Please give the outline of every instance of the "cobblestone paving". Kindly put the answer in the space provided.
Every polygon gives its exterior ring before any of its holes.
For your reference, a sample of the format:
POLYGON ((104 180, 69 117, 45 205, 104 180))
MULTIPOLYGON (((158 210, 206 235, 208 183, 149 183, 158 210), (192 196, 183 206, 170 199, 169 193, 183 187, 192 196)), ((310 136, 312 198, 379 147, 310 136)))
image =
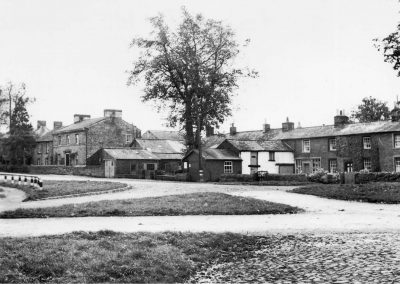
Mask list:
POLYGON ((239 260, 233 257, 226 262, 218 261, 212 264, 205 270, 199 272, 188 281, 192 283, 297 283, 400 283, 400 235, 393 233, 346 233, 348 234, 279 235, 260 237, 262 244, 260 248, 250 253, 248 258, 239 260))

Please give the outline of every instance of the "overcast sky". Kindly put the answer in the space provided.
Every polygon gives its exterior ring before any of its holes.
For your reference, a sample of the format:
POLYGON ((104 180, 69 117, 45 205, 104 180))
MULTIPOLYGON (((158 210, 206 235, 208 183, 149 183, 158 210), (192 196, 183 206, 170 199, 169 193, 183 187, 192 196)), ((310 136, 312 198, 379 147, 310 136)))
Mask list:
POLYGON ((349 112, 367 96, 374 96, 393 105, 396 95, 400 95, 400 80, 389 64, 383 62, 383 56, 373 46, 372 39, 385 36, 394 30, 400 19, 400 5, 397 0, 302 0, 218 1, 214 0, 188 1, 181 0, 139 1, 80 1, 40 0, 34 1, 0 0, 0 85, 9 81, 26 83, 29 96, 35 97, 38 101, 29 108, 34 126, 37 120, 46 120, 51 127, 54 120, 61 120, 65 124, 73 123, 73 114, 80 113, 100 117, 105 108, 123 109, 123 119, 138 126, 143 131, 150 129, 165 129, 165 115, 157 113, 153 105, 141 103, 142 86, 127 86, 127 72, 134 59, 134 51, 128 47, 133 37, 148 34, 151 29, 147 19, 162 12, 170 24, 178 23, 181 16, 181 7, 185 5, 191 13, 202 13, 205 17, 222 20, 236 31, 238 42, 251 38, 251 45, 243 50, 238 61, 259 71, 259 78, 242 81, 234 101, 234 115, 222 126, 221 131, 226 131, 233 121, 240 131, 260 129, 266 119, 273 127, 280 127, 287 116, 294 122, 306 126, 332 124, 337 109, 344 109, 349 112))

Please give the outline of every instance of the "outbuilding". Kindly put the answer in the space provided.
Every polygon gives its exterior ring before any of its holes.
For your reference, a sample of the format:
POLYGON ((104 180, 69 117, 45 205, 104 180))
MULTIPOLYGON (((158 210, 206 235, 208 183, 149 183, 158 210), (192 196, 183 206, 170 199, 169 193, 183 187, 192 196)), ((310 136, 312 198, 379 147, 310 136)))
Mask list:
MULTIPOLYGON (((204 175, 204 181, 218 181, 222 174, 242 174, 242 159, 233 152, 227 149, 213 149, 210 148, 202 150, 202 158, 201 162, 204 175)), ((183 159, 184 164, 188 172, 188 176, 190 181, 199 181, 199 150, 192 150, 187 153, 183 159)))

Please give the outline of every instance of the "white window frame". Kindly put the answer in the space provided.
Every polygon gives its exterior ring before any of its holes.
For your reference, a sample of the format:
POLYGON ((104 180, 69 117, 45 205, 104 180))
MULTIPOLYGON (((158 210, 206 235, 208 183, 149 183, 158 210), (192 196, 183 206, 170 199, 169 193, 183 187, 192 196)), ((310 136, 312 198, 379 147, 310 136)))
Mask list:
POLYGON ((311 159, 312 171, 313 173, 317 171, 317 170, 321 168, 321 158, 313 158, 311 159))
POLYGON ((302 173, 302 160, 300 159, 296 159, 296 169, 295 167, 296 174, 298 174, 302 173))
POLYGON ((66 145, 69 145, 70 143, 70 136, 68 135, 66 135, 66 145))
POLYGON ((330 173, 336 173, 337 171, 337 160, 335 159, 330 159, 329 162, 329 169, 330 173), (334 166, 333 164, 334 161, 334 166))
POLYGON ((267 161, 275 161, 275 151, 270 151, 269 154, 269 160, 267 161))
POLYGON ((124 135, 126 136, 126 143, 128 143, 132 141, 132 134, 128 134, 124 135))
POLYGON ((224 173, 226 174, 233 173, 233 165, 232 161, 224 161, 224 173))
POLYGON ((40 143, 38 143, 38 148, 37 153, 40 154, 42 153, 42 144, 40 143))
POLYGON ((62 142, 62 138, 60 134, 58 137, 58 145, 61 146, 62 142))
POLYGON ((303 141, 302 139, 303 147, 302 146, 303 153, 310 153, 311 149, 311 143, 310 139, 304 139, 303 141), (306 145, 307 143, 308 145, 308 146, 306 145))
POLYGON ((371 137, 369 136, 365 136, 367 137, 363 137, 363 149, 371 149, 371 137))
POLYGON ((400 172, 400 157, 396 157, 394 158, 395 172, 400 172))
POLYGON ((49 143, 46 143, 46 153, 49 153, 49 143))
POLYGON ((336 138, 330 138, 329 141, 329 151, 336 151, 336 147, 337 143, 336 138))
POLYGON ((394 148, 400 148, 400 134, 394 134, 394 148))
POLYGON ((79 134, 75 134, 75 144, 78 145, 79 145, 79 134))
POLYGON ((41 165, 41 159, 39 158, 37 158, 37 165, 41 165))
POLYGON ((364 158, 363 161, 363 168, 366 170, 371 171, 372 169, 372 163, 370 158, 364 158))

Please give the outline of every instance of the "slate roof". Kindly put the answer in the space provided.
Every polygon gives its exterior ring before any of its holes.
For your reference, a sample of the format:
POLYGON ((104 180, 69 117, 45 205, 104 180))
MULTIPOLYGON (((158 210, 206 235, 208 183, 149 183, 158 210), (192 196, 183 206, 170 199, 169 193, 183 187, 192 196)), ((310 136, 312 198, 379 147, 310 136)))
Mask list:
POLYGON ((240 151, 271 151, 282 152, 293 151, 292 149, 288 147, 285 143, 279 140, 268 140, 264 141, 260 140, 259 141, 249 140, 233 140, 227 139, 227 141, 240 151))
POLYGON ((83 121, 66 126, 56 130, 53 134, 63 133, 66 132, 70 132, 74 131, 83 130, 88 127, 92 126, 92 125, 101 121, 107 119, 107 117, 101 117, 99 118, 95 118, 83 120, 83 121))
POLYGON ((50 131, 48 131, 48 132, 40 136, 35 140, 38 142, 46 142, 53 141, 53 136, 52 136, 54 132, 54 130, 50 131))
MULTIPOLYGON (((202 152, 202 157, 206 160, 236 160, 241 161, 242 159, 229 150, 227 149, 215 149, 209 148, 207 149, 203 149, 202 152)), ((198 155, 198 150, 191 150, 188 154, 187 153, 183 159, 184 159, 193 153, 198 155)))
POLYGON ((123 148, 105 148, 104 151, 105 152, 115 159, 128 160, 159 160, 159 158, 154 154, 146 150, 139 149, 123 148))
POLYGON ((142 138, 145 139, 152 139, 169 140, 180 141, 184 141, 184 138, 181 132, 177 131, 173 131, 155 130, 149 130, 142 134, 142 138))
POLYGON ((144 149, 149 149, 154 153, 177 153, 182 154, 185 148, 185 145, 180 141, 171 140, 141 139, 136 139, 137 144, 144 149))

